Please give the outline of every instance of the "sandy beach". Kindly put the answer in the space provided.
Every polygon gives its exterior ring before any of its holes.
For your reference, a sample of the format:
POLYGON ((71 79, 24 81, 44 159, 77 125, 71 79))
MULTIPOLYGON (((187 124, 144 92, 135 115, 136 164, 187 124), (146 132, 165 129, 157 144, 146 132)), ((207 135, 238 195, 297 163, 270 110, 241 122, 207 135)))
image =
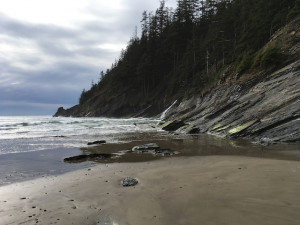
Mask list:
POLYGON ((33 180, 0 187, 0 224, 79 224, 83 225, 100 224, 139 225, 194 224, 192 225, 207 224, 254 224, 291 225, 298 224, 300 220, 300 163, 296 161, 280 160, 238 156, 196 156, 192 157, 177 157, 147 162, 103 164, 57 176, 50 176, 33 180), (122 187, 121 180, 129 176, 138 179, 139 183, 134 187, 122 187))

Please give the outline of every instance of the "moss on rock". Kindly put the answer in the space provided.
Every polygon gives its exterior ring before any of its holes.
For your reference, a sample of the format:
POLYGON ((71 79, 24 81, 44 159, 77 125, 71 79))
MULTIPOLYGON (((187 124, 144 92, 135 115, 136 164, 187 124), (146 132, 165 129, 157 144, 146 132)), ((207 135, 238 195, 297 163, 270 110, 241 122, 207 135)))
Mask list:
POLYGON ((228 131, 228 134, 233 135, 238 133, 244 130, 249 127, 255 123, 256 123, 257 120, 253 120, 247 123, 236 127, 228 131))

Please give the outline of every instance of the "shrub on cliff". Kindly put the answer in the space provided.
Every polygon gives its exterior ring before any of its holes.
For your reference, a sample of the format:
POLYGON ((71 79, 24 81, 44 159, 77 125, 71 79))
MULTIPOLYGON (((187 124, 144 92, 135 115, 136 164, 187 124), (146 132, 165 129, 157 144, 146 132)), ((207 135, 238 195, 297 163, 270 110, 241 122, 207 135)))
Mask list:
POLYGON ((238 61, 237 68, 236 66, 236 71, 237 73, 241 73, 246 71, 251 68, 251 66, 253 63, 254 55, 254 51, 251 50, 246 52, 242 55, 238 61))
POLYGON ((279 63, 281 63, 283 57, 282 55, 279 47, 274 45, 267 48, 264 52, 261 58, 261 62, 260 63, 261 67, 273 66, 279 63))
POLYGON ((283 55, 279 47, 275 45, 271 45, 266 48, 266 49, 259 51, 256 55, 254 59, 254 61, 251 67, 254 68, 260 67, 262 68, 271 67, 277 65, 281 63, 283 59, 283 55))

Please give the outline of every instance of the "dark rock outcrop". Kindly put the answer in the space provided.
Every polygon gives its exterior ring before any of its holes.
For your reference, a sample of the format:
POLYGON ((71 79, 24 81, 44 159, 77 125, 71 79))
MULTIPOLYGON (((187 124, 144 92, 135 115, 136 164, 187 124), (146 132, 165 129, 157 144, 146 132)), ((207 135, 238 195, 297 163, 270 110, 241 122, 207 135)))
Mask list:
POLYGON ((64 162, 70 162, 68 163, 77 162, 81 162, 91 160, 99 160, 112 158, 113 155, 111 154, 107 154, 103 153, 105 154, 95 154, 81 155, 69 157, 64 159, 64 162))
POLYGON ((76 116, 76 115, 80 116, 80 114, 79 114, 81 110, 79 105, 76 105, 68 109, 64 109, 63 107, 59 107, 57 111, 53 116, 56 117, 62 116, 63 117, 76 116))
POLYGON ((175 131, 181 127, 185 125, 185 123, 181 120, 172 120, 174 121, 169 121, 161 126, 162 129, 166 131, 175 131))
POLYGON ((66 111, 63 107, 59 107, 57 111, 54 116, 59 115, 63 116, 64 115, 66 111))
POLYGON ((104 144, 107 142, 104 140, 99 140, 101 141, 88 142, 87 145, 95 145, 104 144))

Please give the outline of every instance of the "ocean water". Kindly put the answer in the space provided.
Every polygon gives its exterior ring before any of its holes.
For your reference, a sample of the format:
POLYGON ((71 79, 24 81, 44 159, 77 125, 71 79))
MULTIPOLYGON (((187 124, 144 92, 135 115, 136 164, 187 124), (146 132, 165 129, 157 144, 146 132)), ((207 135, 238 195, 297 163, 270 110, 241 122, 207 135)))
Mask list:
POLYGON ((0 186, 14 182, 31 179, 42 176, 61 174, 66 172, 85 167, 91 166, 91 162, 76 164, 72 164, 64 163, 63 158, 82 154, 81 148, 86 148, 88 142, 100 140, 104 140, 110 143, 116 143, 120 142, 120 138, 131 134, 148 133, 160 131, 155 126, 159 120, 142 118, 117 119, 99 118, 71 118, 44 116, 16 116, 10 117, 0 116, 0 186))
POLYGON ((85 146, 87 142, 98 140, 98 139, 105 140, 109 139, 109 142, 117 142, 119 136, 127 133, 138 132, 149 132, 158 130, 155 126, 158 120, 142 118, 116 119, 100 118, 76 118, 62 117, 40 116, 28 117, 15 116, 13 117, 0 117, 0 155, 5 154, 18 153, 32 151, 39 151, 52 149, 56 149, 60 147, 68 148, 69 147, 80 147, 85 146))

